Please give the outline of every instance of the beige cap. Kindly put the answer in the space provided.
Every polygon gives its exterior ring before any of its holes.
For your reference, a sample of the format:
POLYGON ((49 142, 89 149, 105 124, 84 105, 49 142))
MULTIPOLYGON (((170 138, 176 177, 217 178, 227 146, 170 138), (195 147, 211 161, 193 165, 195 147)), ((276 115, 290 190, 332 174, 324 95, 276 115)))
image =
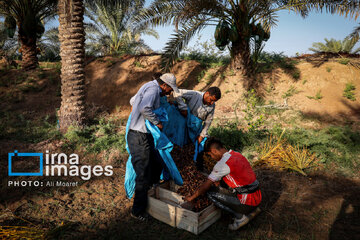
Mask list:
POLYGON ((174 92, 178 93, 179 91, 176 84, 176 76, 175 78, 174 74, 170 73, 166 73, 161 76, 160 77, 161 80, 171 87, 174 91, 174 92))

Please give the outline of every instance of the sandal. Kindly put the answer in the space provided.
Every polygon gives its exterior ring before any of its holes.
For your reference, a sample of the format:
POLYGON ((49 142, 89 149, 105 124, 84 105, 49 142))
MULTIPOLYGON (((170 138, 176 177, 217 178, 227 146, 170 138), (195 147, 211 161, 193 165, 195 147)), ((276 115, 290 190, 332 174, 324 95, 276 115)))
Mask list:
POLYGON ((229 224, 228 228, 231 230, 237 230, 248 223, 249 222, 249 218, 245 215, 243 215, 242 218, 238 219, 240 218, 235 218, 233 223, 231 224, 229 224))

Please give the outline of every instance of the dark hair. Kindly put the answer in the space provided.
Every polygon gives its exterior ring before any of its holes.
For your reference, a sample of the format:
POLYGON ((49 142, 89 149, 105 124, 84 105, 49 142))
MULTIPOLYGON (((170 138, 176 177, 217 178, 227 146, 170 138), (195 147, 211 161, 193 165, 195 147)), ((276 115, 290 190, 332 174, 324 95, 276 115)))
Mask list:
POLYGON ((159 79, 162 75, 162 73, 160 72, 155 72, 152 77, 154 79, 152 80, 156 80, 159 79))
POLYGON ((217 87, 210 87, 207 91, 211 96, 215 96, 218 101, 221 97, 221 92, 219 88, 217 87))
POLYGON ((205 152, 209 152, 211 148, 215 148, 215 149, 219 150, 223 148, 224 148, 224 147, 223 143, 219 140, 213 137, 211 137, 205 142, 204 151, 205 152))
POLYGON ((159 85, 161 85, 165 83, 166 82, 162 81, 159 77, 158 79, 156 79, 159 85))

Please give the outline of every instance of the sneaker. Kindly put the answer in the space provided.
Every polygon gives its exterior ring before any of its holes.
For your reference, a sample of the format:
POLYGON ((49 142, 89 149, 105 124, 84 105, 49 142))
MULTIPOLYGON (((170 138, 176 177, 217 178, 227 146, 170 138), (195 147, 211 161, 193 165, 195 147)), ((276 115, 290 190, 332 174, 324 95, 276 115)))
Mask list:
POLYGON ((258 206, 255 210, 248 215, 249 220, 251 220, 261 212, 261 210, 258 206))
POLYGON ((150 216, 146 213, 141 214, 137 215, 136 215, 131 212, 131 217, 133 217, 133 218, 143 222, 147 222, 150 218, 150 216))
POLYGON ((249 222, 249 218, 245 215, 243 215, 242 218, 238 219, 239 218, 235 218, 233 223, 231 224, 229 224, 228 228, 231 230, 237 230, 248 223, 249 222))

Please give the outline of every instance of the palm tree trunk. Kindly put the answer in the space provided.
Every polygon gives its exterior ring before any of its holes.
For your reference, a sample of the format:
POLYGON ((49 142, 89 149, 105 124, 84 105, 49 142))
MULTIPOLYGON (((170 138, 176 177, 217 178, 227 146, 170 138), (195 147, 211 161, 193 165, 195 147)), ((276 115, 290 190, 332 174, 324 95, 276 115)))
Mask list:
POLYGON ((246 39, 240 39, 237 41, 232 43, 231 51, 232 61, 232 66, 235 71, 237 71, 241 73, 244 77, 244 86, 248 89, 252 88, 253 84, 253 64, 251 58, 250 48, 249 43, 246 39))
POLYGON ((59 114, 60 131, 64 134, 71 125, 82 127, 85 123, 85 86, 84 63, 85 50, 84 49, 85 35, 83 21, 84 8, 82 0, 59 0, 58 8, 59 22, 59 39, 61 44, 60 49, 60 53, 62 66, 61 71, 61 105, 59 114))
POLYGON ((19 31, 19 41, 21 45, 22 61, 22 67, 25 71, 37 68, 38 64, 38 60, 37 55, 38 54, 36 42, 36 37, 26 37, 21 34, 21 31, 19 31))

